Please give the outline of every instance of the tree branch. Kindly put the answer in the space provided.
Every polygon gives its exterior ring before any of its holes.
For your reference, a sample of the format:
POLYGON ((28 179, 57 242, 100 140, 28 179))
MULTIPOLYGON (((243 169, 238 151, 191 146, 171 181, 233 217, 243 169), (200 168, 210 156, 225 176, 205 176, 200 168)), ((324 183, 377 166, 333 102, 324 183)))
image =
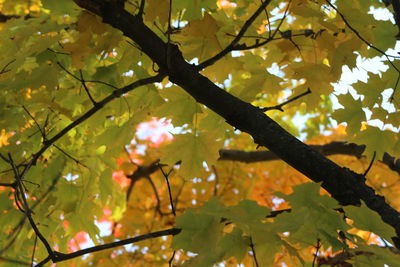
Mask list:
MULTIPOLYGON (((335 10, 337 14, 341 17, 343 21, 350 30, 353 31, 356 36, 369 47, 375 50, 386 57, 389 62, 390 65, 398 72, 400 72, 400 70, 391 62, 389 57, 398 58, 400 57, 398 56, 394 56, 386 54, 386 53, 379 48, 375 46, 369 42, 351 25, 350 24, 343 14, 329 1, 327 0, 325 0, 331 8, 335 10)), ((399 0, 395 0, 393 1, 397 1, 399 0)))
POLYGON ((176 217, 176 213, 174 205, 172 198, 172 195, 169 180, 169 175, 170 175, 172 171, 172 167, 171 170, 167 173, 165 173, 161 165, 158 165, 158 166, 162 173, 165 178, 167 185, 169 196, 170 203, 172 212, 175 217, 176 217))
POLYGON ((239 32, 229 45, 219 53, 216 55, 206 60, 198 65, 196 69, 201 70, 213 64, 223 57, 229 53, 234 50, 235 47, 240 40, 251 25, 267 6, 271 1, 272 0, 267 0, 260 5, 260 6, 248 20, 244 24, 239 32))
MULTIPOLYGON (((122 240, 106 244, 94 246, 89 248, 84 249, 74 252, 66 254, 55 251, 55 258, 51 262, 55 263, 72 259, 87 254, 100 251, 117 247, 138 242, 141 241, 160 237, 164 236, 175 235, 181 232, 181 229, 174 228, 170 228, 170 229, 154 232, 122 240)), ((40 263, 35 267, 41 266, 45 263, 49 262, 51 260, 47 258, 40 263)))
POLYGON ((35 164, 39 157, 53 144, 71 130, 89 118, 108 103, 126 93, 140 86, 161 81, 165 75, 161 73, 157 75, 152 77, 142 79, 132 83, 124 87, 115 90, 109 95, 99 102, 76 120, 72 122, 63 129, 53 137, 43 142, 43 146, 38 152, 34 153, 30 162, 24 169, 21 175, 22 179, 26 173, 30 168, 31 166, 35 164))
POLYGON ((309 89, 308 87, 307 91, 301 94, 294 97, 290 98, 282 103, 275 106, 262 108, 262 110, 263 112, 271 110, 278 110, 283 112, 283 106, 288 104, 306 95, 311 93, 310 87, 309 89))
MULTIPOLYGON (((240 150, 222 149, 218 151, 220 156, 219 160, 225 160, 238 161, 246 163, 250 163, 264 161, 281 160, 277 155, 270 151, 246 151, 240 150)), ((323 145, 310 145, 311 148, 326 156, 339 154, 346 155, 354 156, 360 159, 365 149, 365 145, 358 145, 353 143, 339 142, 333 142, 323 145)), ((400 174, 400 160, 393 157, 387 153, 384 153, 383 158, 379 161, 386 165, 392 170, 400 174)))
MULTIPOLYGON (((17 184, 16 196, 19 196, 22 202, 22 205, 23 211, 36 235, 41 241, 45 247, 50 257, 54 257, 53 251, 50 245, 46 239, 41 233, 36 224, 32 216, 32 211, 29 206, 27 201, 25 192, 24 188, 22 184, 22 177, 17 168, 11 156, 11 154, 8 154, 9 158, 10 165, 11 165, 13 170, 15 179, 17 184)), ((15 202, 18 206, 18 201, 16 197, 15 202)))
POLYGON ((73 0, 78 5, 102 17, 104 22, 122 31, 124 35, 134 41, 162 70, 166 70, 170 80, 185 90, 198 102, 205 105, 225 119, 233 127, 251 135, 257 145, 266 147, 290 165, 315 182, 322 182, 322 187, 328 191, 334 198, 344 205, 360 205, 362 199, 370 209, 378 213, 384 221, 395 229, 397 236, 392 238, 395 245, 400 248, 400 214, 385 202, 384 197, 375 194, 374 190, 365 183, 365 177, 350 170, 339 166, 290 134, 257 107, 245 102, 223 90, 198 72, 197 68, 186 61, 177 45, 170 43, 171 61, 168 65, 166 59, 167 44, 143 23, 141 19, 110 2, 97 0, 73 0))

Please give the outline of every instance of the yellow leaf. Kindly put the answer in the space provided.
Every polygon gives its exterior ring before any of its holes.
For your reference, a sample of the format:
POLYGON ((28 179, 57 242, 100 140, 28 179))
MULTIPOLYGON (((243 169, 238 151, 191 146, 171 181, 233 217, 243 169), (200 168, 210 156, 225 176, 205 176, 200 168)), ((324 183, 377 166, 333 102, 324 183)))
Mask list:
POLYGON ((184 134, 176 135, 173 143, 161 149, 162 153, 161 160, 162 163, 166 163, 171 166, 175 165, 178 161, 182 161, 179 171, 182 176, 186 178, 192 178, 202 172, 203 168, 203 161, 207 161, 208 167, 215 163, 219 156, 220 143, 208 135, 200 133, 196 135, 190 133, 184 134))
POLYGON ((210 57, 215 54, 222 49, 222 48, 217 38, 217 34, 219 27, 216 21, 212 16, 207 13, 206 12, 201 20, 195 20, 190 22, 187 27, 183 28, 180 34, 174 35, 174 39, 182 45, 182 50, 190 57, 188 58, 198 57, 200 61, 210 57))

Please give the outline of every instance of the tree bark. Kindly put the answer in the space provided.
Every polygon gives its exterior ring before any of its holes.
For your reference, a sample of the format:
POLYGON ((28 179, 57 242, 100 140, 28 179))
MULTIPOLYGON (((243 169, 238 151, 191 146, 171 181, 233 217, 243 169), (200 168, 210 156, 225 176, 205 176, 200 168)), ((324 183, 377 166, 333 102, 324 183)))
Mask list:
POLYGON ((221 116, 233 127, 249 134, 253 137, 255 143, 261 146, 265 146, 283 160, 315 182, 322 182, 322 187, 328 191, 341 205, 360 205, 362 199, 370 209, 378 212, 383 221, 390 225, 395 229, 397 236, 392 238, 396 246, 400 249, 400 214, 385 202, 384 198, 375 194, 374 190, 365 184, 365 177, 350 170, 339 166, 318 152, 308 146, 290 134, 258 108, 237 98, 220 88, 200 73, 195 66, 187 63, 177 45, 166 43, 144 24, 141 17, 133 15, 126 11, 122 7, 103 0, 72 0, 79 6, 96 14, 102 18, 104 22, 121 31, 126 36, 135 42, 145 54, 151 58, 159 67, 161 72, 165 72, 169 77, 170 81, 181 87, 199 102, 203 104, 221 116))

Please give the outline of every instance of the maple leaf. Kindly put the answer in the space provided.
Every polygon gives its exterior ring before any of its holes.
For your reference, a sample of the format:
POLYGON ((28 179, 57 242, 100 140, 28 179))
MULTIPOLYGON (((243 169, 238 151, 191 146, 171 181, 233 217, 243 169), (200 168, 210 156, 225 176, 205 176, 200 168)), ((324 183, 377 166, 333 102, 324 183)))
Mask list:
POLYGON ((394 50, 400 27, 399 20, 382 20, 378 15, 398 17, 395 1, 349 0, 328 1, 174 0, 117 1, 81 0, 36 0, 28 1, 2 0, 0 10, 0 209, 1 266, 54 264, 69 266, 159 266, 163 265, 190 266, 307 266, 340 259, 340 264, 354 263, 363 266, 395 266, 400 260, 393 248, 400 248, 399 150, 399 57, 394 50), (340 88, 348 74, 353 76, 346 88, 340 88), (355 78, 354 73, 357 68, 365 70, 365 74, 355 78))

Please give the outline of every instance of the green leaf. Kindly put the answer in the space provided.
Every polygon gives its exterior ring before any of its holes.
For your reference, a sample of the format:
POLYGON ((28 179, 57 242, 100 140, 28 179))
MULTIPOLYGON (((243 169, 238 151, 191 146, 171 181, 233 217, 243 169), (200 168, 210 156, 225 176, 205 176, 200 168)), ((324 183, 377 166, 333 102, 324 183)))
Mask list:
POLYGON ((186 124, 192 124, 193 120, 197 113, 201 113, 201 108, 199 104, 187 93, 183 89, 176 86, 171 86, 171 87, 163 89, 161 93, 163 97, 167 98, 167 101, 162 104, 156 111, 156 116, 161 117, 173 118, 172 123, 176 126, 180 126, 186 124))
POLYGON ((175 139, 173 143, 162 148, 161 149, 162 154, 161 158, 161 162, 166 163, 171 166, 175 165, 178 161, 182 161, 179 170, 180 173, 183 177, 190 178, 194 177, 203 171, 203 161, 207 162, 208 166, 214 164, 219 156, 218 152, 220 147, 219 142, 206 134, 200 133, 196 135, 189 133, 185 134, 175 135, 175 139))
POLYGON ((382 220, 378 214, 367 207, 363 201, 361 207, 353 207, 349 206, 343 207, 345 211, 346 216, 354 221, 354 227, 363 230, 372 232, 390 242, 391 242, 391 238, 396 236, 394 229, 382 221, 382 220))
POLYGON ((374 153, 376 153, 376 159, 381 160, 385 152, 392 154, 396 152, 393 145, 397 140, 397 135, 394 131, 386 130, 382 131, 382 130, 376 127, 371 126, 367 126, 366 129, 356 134, 355 139, 354 137, 354 142, 367 145, 363 153, 367 155, 368 159, 372 159, 374 153))
POLYGON ((178 235, 174 236, 173 241, 172 248, 178 248, 193 252, 212 252, 216 247, 217 242, 222 234, 222 225, 220 222, 221 219, 217 216, 213 216, 205 214, 196 214, 191 210, 187 210, 186 212, 177 218, 176 227, 182 229, 182 232, 178 235))
POLYGON ((255 201, 249 200, 242 200, 238 205, 234 206, 228 208, 224 216, 225 216, 236 223, 243 224, 249 224, 250 222, 259 220, 263 219, 268 215, 270 211, 267 207, 259 206, 255 201))
POLYGON ((225 253, 224 259, 228 259, 231 257, 235 257, 239 263, 240 262, 241 262, 249 248, 249 242, 248 238, 243 236, 243 234, 242 230, 238 228, 234 228, 232 232, 228 234, 225 235, 221 240, 218 246, 218 250, 225 252, 225 253))
POLYGON ((339 122, 346 122, 347 124, 346 130, 349 135, 353 135, 353 134, 358 132, 361 126, 361 123, 366 120, 365 112, 362 109, 362 103, 360 99, 356 100, 349 94, 338 95, 337 97, 339 101, 344 107, 333 112, 332 117, 339 122))

